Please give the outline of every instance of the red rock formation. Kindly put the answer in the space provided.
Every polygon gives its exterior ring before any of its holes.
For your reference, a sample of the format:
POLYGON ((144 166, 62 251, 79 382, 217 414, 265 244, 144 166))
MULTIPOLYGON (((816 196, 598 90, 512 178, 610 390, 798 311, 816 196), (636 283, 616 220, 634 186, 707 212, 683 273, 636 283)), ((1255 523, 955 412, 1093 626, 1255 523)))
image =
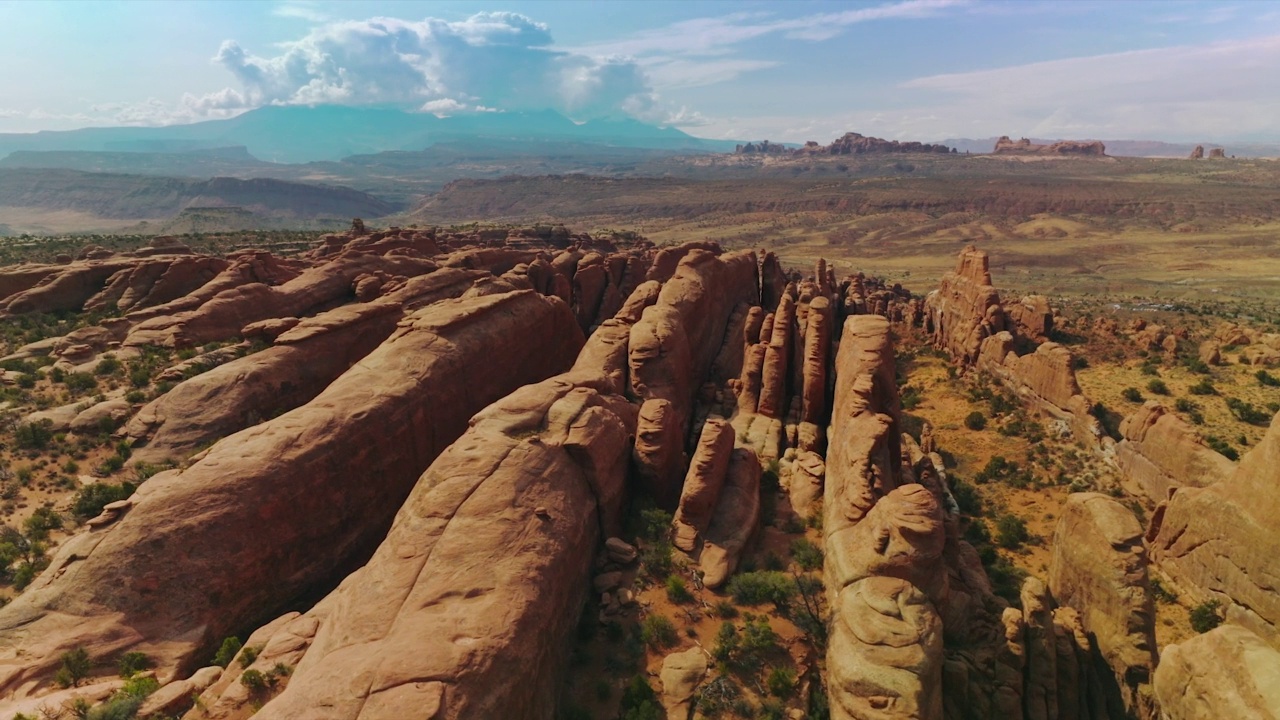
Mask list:
POLYGON ((1280 480, 1280 415, 1276 416, 1263 439, 1243 457, 1232 474, 1203 488, 1183 487, 1175 491, 1166 508, 1152 520, 1150 550, 1152 559, 1192 603, 1214 598, 1227 606, 1226 620, 1246 627, 1280 650, 1280 594, 1275 593, 1275 558, 1280 556, 1280 535, 1273 530, 1280 515, 1280 495, 1274 491, 1280 480))
POLYGON ((1046 145, 1034 144, 1025 137, 1015 142, 1007 136, 1002 136, 997 140, 992 154, 1004 155, 1091 156, 1100 157, 1105 156, 1105 145, 1100 141, 1061 141, 1046 145))
POLYGON ((122 518, 64 543, 50 567, 19 599, 0 610, 0 696, 21 697, 35 692, 51 678, 64 651, 81 645, 97 658, 127 649, 140 649, 161 667, 190 671, 212 651, 211 644, 306 592, 326 585, 345 564, 361 559, 382 534, 421 470, 465 429, 467 419, 483 405, 569 365, 581 342, 580 331, 565 304, 525 291, 438 303, 408 317, 392 337, 308 404, 221 441, 189 469, 156 475, 140 489, 122 518), (503 357, 503 371, 495 372, 488 358, 503 357))
POLYGON ((1188 159, 1200 159, 1204 158, 1205 152, 1205 148, 1201 145, 1197 145, 1192 151, 1188 159))
POLYGON ((1122 481, 1127 491, 1155 503, 1164 502, 1175 489, 1186 486, 1203 487, 1230 476, 1236 467, 1233 462, 1204 445, 1195 429, 1156 401, 1148 401, 1145 405, 1124 420, 1119 428, 1124 438, 1116 447, 1116 461, 1123 473, 1122 481))

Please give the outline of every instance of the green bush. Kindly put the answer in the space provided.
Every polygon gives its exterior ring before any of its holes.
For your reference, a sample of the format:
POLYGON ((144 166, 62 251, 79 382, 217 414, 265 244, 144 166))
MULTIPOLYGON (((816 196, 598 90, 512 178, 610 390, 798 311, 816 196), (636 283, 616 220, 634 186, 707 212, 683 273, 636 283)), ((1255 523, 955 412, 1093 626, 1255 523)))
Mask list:
POLYGON ((120 677, 127 679, 132 677, 142 671, 148 669, 152 666, 151 662, 147 656, 140 652, 126 652, 119 660, 117 666, 120 677))
POLYGON ((1127 387, 1122 390, 1121 394, 1124 399, 1130 402, 1142 402, 1144 398, 1140 392, 1135 388, 1131 387, 1127 387))
POLYGON ((97 380, 92 374, 80 372, 73 372, 65 374, 63 381, 67 388, 74 393, 91 391, 97 388, 97 380))
POLYGON ((790 576, 778 571, 757 571, 737 574, 729 582, 726 589, 737 604, 754 606, 769 602, 779 605, 785 605, 795 592, 795 586, 790 576))
POLYGON ((1150 578, 1150 585, 1152 596, 1156 601, 1168 604, 1176 603, 1178 599, 1178 595, 1174 592, 1166 588, 1158 578, 1150 578))
POLYGON ((94 370, 95 374, 101 376, 110 376, 118 374, 122 368, 122 362, 113 356, 108 355, 103 357, 98 363, 94 370))
POLYGON ((1189 388, 1189 393, 1196 395, 1217 395, 1217 390, 1209 379, 1202 379, 1201 381, 1189 388))
POLYGON ((1268 423, 1270 419, 1270 415, 1266 412, 1260 409, 1256 408, 1250 403, 1234 398, 1226 398, 1225 401, 1230 413, 1239 420, 1249 424, 1260 425, 1264 425, 1268 423))
POLYGON ((672 647, 678 642, 678 635, 674 624, 665 616, 657 614, 651 614, 644 619, 641 628, 641 638, 644 644, 655 649, 660 649, 672 647))
POLYGON ((63 522, 62 516, 55 511, 52 505, 45 505, 36 509, 30 517, 25 521, 24 526, 27 537, 34 541, 45 541, 48 537, 49 531, 62 528, 63 522))
POLYGON ((645 678, 640 675, 635 675, 623 691, 621 702, 621 720, 662 720, 667 715, 659 703, 656 694, 645 678))
POLYGON ((666 592, 669 600, 674 603, 681 604, 692 602, 694 598, 687 588, 683 579, 676 575, 670 575, 666 581, 666 592))
POLYGON ((801 568, 808 571, 818 570, 823 566, 824 558, 823 551, 814 543, 804 538, 798 538, 791 543, 792 557, 801 568))
POLYGON ((59 670, 55 674, 55 682, 62 687, 76 687, 81 680, 88 676, 91 666, 90 658, 87 651, 82 647, 78 647, 63 654, 60 659, 61 663, 59 670))
POLYGON ((1019 547, 1031 538, 1025 522, 1012 514, 1006 514, 999 517, 996 522, 996 543, 1003 548, 1014 549, 1019 547))
POLYGON ((1230 460, 1235 461, 1239 459, 1239 452, 1224 440, 1215 435, 1209 435, 1204 438, 1207 446, 1211 449, 1226 457, 1230 460))
POLYGON ((240 683, 245 687, 249 689, 251 693, 257 693, 265 691, 269 685, 266 677, 261 671, 254 669, 247 669, 240 675, 240 683))
POLYGON ((53 438, 52 421, 47 420, 36 422, 19 424, 15 430, 15 442, 18 448, 41 450, 45 449, 53 438))
POLYGON ((1194 402, 1184 398, 1179 398, 1175 400, 1175 409, 1181 412, 1192 412, 1198 410, 1198 406, 1194 402))
POLYGON ((1258 370, 1255 374, 1256 378, 1261 385, 1271 387, 1280 387, 1280 378, 1277 378, 1269 373, 1265 370, 1258 370))
POLYGON ((1147 383, 1147 390, 1155 394, 1168 396, 1170 393, 1169 388, 1163 380, 1157 379, 1153 379, 1147 383))
POLYGON ((1201 604, 1192 609, 1190 613, 1190 624, 1197 633, 1205 633, 1219 626, 1223 620, 1219 614, 1220 602, 1215 599, 1201 604))
POLYGON ((1209 366, 1198 358, 1188 358, 1186 365, 1188 369, 1192 372, 1200 374, 1208 374, 1212 371, 1209 366))
POLYGON ((976 487, 952 475, 951 480, 951 493, 962 513, 971 516, 982 515, 982 499, 976 487))
POLYGON ((796 688, 796 674, 794 670, 784 667, 774 667, 767 676, 766 686, 770 694, 779 698, 786 699, 794 695, 796 688))
POLYGON ((81 521, 89 519, 98 515, 102 512, 104 506, 112 502, 126 499, 132 495, 137 487, 131 483, 125 482, 118 485, 107 483, 97 483, 84 487, 77 493, 72 502, 72 514, 81 521))
POLYGON ((987 422, 986 416, 977 410, 968 414, 964 421, 965 426, 970 430, 979 431, 983 430, 986 426, 987 422))
POLYGON ((236 637, 232 636, 224 639, 213 659, 211 663, 225 669, 239 652, 242 646, 241 641, 236 637))

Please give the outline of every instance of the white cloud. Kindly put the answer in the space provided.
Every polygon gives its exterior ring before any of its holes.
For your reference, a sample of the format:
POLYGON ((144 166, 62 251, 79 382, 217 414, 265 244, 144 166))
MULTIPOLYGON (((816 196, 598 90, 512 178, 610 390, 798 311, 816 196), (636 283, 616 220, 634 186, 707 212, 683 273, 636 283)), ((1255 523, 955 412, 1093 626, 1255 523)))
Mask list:
POLYGON ((626 113, 666 121, 662 102, 652 91, 647 73, 634 61, 613 55, 595 57, 554 48, 548 26, 515 13, 480 13, 456 23, 430 17, 419 22, 388 18, 330 22, 312 28, 303 38, 280 44, 281 53, 270 57, 254 56, 233 40, 224 42, 213 60, 232 73, 244 88, 242 93, 230 90, 191 100, 188 105, 198 108, 224 108, 231 105, 300 104, 388 104, 434 112, 454 112, 479 106, 509 111, 553 108, 580 119, 626 113))
POLYGON ((279 17, 299 19, 314 23, 328 22, 332 17, 320 9, 315 3, 304 0, 286 0, 273 9, 272 14, 279 17))
POLYGON ((1128 137, 1205 138, 1206 129, 1214 128, 1223 135, 1274 134, 1280 99, 1280 35, 1194 46, 1180 46, 1066 59, 966 73, 936 75, 909 81, 902 87, 939 96, 939 102, 930 104, 943 119, 933 124, 934 136, 1002 133, 1060 137, 1124 138, 1128 137))

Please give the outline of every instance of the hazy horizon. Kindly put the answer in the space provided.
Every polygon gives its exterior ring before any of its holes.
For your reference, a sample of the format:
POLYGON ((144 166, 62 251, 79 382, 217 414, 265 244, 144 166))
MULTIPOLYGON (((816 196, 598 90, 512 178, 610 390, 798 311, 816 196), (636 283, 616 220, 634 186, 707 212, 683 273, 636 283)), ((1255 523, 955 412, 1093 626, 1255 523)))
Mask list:
POLYGON ((554 109, 572 118, 629 117, 707 138, 826 142, 849 130, 892 139, 1019 137, 1120 139, 1218 143, 1280 142, 1280 3, 994 2, 987 0, 907 0, 866 3, 771 2, 589 3, 563 2, 348 2, 31 3, 0 1, 0 23, 11 29, 0 62, 14 69, 0 103, 0 133, 121 125, 158 126, 230 117, 261 106, 330 104, 392 107, 441 115, 554 109))

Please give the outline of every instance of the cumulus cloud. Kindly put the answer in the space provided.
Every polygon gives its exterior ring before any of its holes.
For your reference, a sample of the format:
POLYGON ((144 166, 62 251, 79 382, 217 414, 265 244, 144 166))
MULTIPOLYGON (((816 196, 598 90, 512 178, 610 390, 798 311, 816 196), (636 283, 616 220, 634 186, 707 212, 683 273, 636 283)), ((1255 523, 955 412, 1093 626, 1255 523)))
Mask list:
POLYGON ((495 108, 506 111, 556 109, 578 119, 629 114, 663 122, 668 119, 643 70, 635 61, 612 55, 598 57, 552 48, 553 38, 547 26, 515 13, 493 12, 453 22, 432 18, 416 21, 380 17, 367 20, 330 22, 315 26, 300 40, 282 43, 279 54, 267 57, 253 55, 232 39, 223 43, 213 60, 234 75, 243 91, 227 90, 186 102, 192 108, 225 109, 247 106, 305 104, 390 105, 440 114, 454 114, 495 108))

